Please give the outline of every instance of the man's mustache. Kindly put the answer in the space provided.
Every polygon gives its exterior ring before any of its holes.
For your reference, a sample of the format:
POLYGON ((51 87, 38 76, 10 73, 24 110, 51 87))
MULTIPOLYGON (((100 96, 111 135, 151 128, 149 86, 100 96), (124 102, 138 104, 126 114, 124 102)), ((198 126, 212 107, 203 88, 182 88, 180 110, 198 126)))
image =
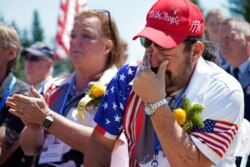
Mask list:
MULTIPOLYGON (((151 67, 151 70, 156 74, 157 74, 159 67, 151 67)), ((170 77, 171 76, 171 72, 167 70, 165 74, 169 76, 170 77)))
POLYGON ((157 73, 159 68, 160 67, 151 67, 151 70, 155 73, 157 73))

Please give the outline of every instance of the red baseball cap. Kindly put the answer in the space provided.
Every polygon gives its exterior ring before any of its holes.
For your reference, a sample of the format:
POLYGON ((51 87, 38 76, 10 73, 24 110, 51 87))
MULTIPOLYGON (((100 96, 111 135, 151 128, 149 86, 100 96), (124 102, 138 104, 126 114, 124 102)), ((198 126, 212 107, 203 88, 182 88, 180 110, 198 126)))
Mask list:
POLYGON ((139 37, 144 37, 151 40, 158 45, 165 48, 172 48, 183 42, 187 37, 192 36, 202 36, 204 32, 204 19, 202 14, 199 8, 194 4, 188 0, 158 0, 152 7, 149 11, 147 15, 146 21, 147 21, 145 28, 139 33, 133 37, 133 41, 139 37))

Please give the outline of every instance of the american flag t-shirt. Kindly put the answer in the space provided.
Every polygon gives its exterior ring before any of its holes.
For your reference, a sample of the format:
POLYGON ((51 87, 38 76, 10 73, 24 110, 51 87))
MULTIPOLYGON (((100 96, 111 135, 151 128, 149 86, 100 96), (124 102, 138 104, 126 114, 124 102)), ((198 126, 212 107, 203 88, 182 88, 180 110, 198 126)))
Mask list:
MULTIPOLYGON (((141 131, 136 129, 144 122, 139 120, 141 118, 137 115, 140 108, 140 98, 133 95, 133 90, 131 94, 132 85, 132 81, 135 77, 138 65, 130 66, 127 65, 119 70, 119 71, 109 84, 105 95, 101 103, 98 111, 94 119, 97 124, 95 128, 98 131, 108 138, 113 139, 118 137, 124 128, 125 129, 125 133, 128 140, 129 151, 130 157, 130 166, 138 166, 136 154, 138 147, 136 147, 137 141, 137 133, 141 131), (130 97, 131 101, 128 101, 130 97)), ((193 131, 189 135, 194 138, 200 141, 204 145, 208 147, 218 159, 222 158, 235 136, 238 129, 237 125, 233 123, 219 120, 208 119, 204 121, 205 127, 203 128, 194 127, 193 131)))
POLYGON ((205 144, 216 153, 217 156, 221 158, 224 154, 232 141, 237 132, 238 128, 237 124, 232 123, 224 121, 207 119, 207 120, 204 121, 205 126, 204 128, 194 127, 194 128, 190 135, 194 136, 195 137, 200 140, 203 144, 205 144))
POLYGON ((101 133, 105 136, 111 139, 115 139, 122 131, 124 127, 123 126, 123 119, 128 96, 131 91, 132 87, 131 82, 134 79, 138 64, 135 64, 131 66, 127 65, 121 68, 115 76, 108 85, 106 91, 94 120, 97 124, 95 128, 101 133))

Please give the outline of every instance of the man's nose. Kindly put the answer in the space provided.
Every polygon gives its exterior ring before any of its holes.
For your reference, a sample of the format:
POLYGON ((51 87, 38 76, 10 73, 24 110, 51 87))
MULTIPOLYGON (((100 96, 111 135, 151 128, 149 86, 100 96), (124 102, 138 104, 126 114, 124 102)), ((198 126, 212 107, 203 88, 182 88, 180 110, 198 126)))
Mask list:
POLYGON ((163 60, 162 56, 158 53, 159 54, 153 54, 151 58, 151 67, 159 67, 161 63, 163 60))
POLYGON ((146 49, 146 53, 150 54, 151 55, 151 59, 150 61, 151 67, 159 67, 160 63, 164 60, 164 57, 161 53, 155 46, 156 45, 152 44, 148 47, 144 49, 146 49))

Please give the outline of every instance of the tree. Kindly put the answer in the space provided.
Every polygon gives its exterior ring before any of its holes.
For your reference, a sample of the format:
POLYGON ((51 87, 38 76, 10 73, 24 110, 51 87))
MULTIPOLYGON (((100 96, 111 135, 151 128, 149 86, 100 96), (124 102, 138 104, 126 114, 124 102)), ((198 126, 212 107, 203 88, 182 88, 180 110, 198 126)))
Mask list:
POLYGON ((30 46, 32 42, 29 38, 28 36, 28 32, 25 28, 19 35, 20 35, 20 39, 22 47, 29 47, 30 46))
POLYGON ((40 23, 39 15, 37 10, 36 9, 33 13, 33 17, 32 30, 32 42, 34 43, 38 41, 43 41, 44 39, 43 30, 40 23))
POLYGON ((246 21, 250 22, 250 0, 229 0, 229 8, 231 12, 233 15, 242 16, 246 21))
MULTIPOLYGON (((20 40, 22 48, 24 48, 28 47, 32 44, 38 41, 40 41, 44 42, 44 40, 43 29, 42 29, 40 21, 38 12, 34 10, 33 15, 33 20, 31 29, 31 39, 29 35, 30 33, 30 32, 25 29, 21 31, 18 28, 18 27, 14 21, 13 21, 11 25, 16 29, 20 38, 20 40)), ((71 73, 73 70, 73 65, 70 59, 66 59, 59 62, 55 62, 54 71, 54 76, 64 75, 66 73, 71 73)), ((21 56, 16 69, 14 72, 15 76, 20 79, 26 82, 27 81, 25 77, 24 70, 24 60, 23 56, 21 56)), ((0 16, 0 21, 4 22, 4 18, 0 16)))
POLYGON ((5 21, 3 16, 0 16, 0 22, 4 23, 5 21))
POLYGON ((194 4, 199 5, 199 0, 191 0, 194 4))
POLYGON ((20 34, 20 32, 18 27, 15 21, 12 21, 11 23, 11 27, 12 25, 18 34, 19 36, 20 34))
POLYGON ((203 10, 201 6, 199 0, 191 0, 191 2, 192 2, 198 6, 199 7, 202 12, 203 10))

